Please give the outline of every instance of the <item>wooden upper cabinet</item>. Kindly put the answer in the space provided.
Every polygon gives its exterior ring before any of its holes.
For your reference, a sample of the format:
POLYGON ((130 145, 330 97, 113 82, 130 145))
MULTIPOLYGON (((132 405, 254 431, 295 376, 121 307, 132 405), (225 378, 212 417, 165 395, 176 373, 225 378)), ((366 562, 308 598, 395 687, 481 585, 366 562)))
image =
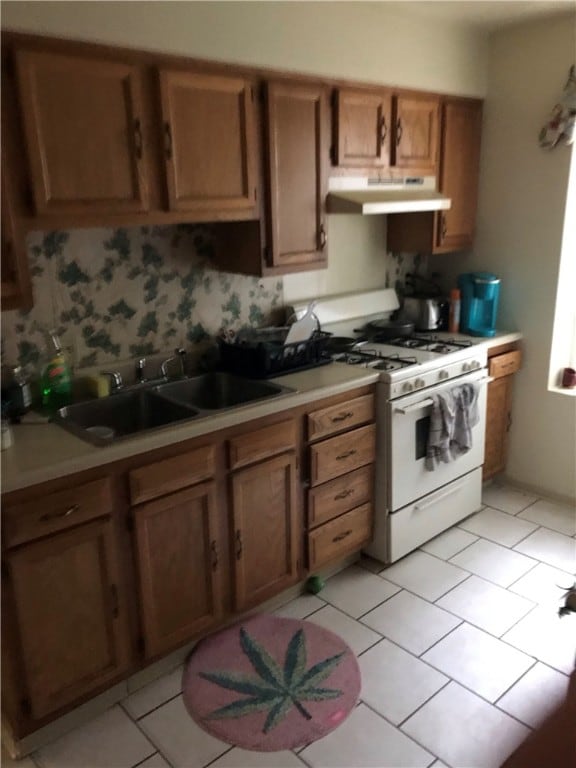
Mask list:
POLYGON ((21 49, 15 53, 21 110, 27 145, 36 214, 113 214, 148 210, 148 192, 143 161, 147 142, 142 130, 141 73, 138 66, 106 60, 21 49))
POLYGON ((197 634, 210 628, 222 614, 219 574, 224 553, 219 552, 214 482, 207 482, 144 504, 134 509, 137 553, 146 657, 151 657, 167 651, 191 639, 197 634))
POLYGON ((437 215, 436 251, 448 251, 471 247, 474 239, 478 193, 482 112, 482 102, 463 100, 452 100, 443 102, 441 136, 440 190, 452 200, 451 208, 437 215))
POLYGON ((269 266, 302 269, 327 266, 327 239, 324 204, 327 192, 329 151, 328 96, 324 86, 271 82, 265 86, 265 122, 267 142, 265 163, 267 167, 269 266))
POLYGON ((392 164, 397 167, 407 168, 428 169, 432 172, 436 169, 438 148, 439 99, 434 97, 411 97, 399 95, 394 98, 394 139, 392 143, 392 164))
POLYGON ((32 293, 26 244, 23 235, 17 236, 10 194, 8 174, 4 159, 4 153, 2 153, 1 170, 1 220, 0 224, 1 246, 0 258, 1 278, 1 300, 2 310, 8 310, 17 308, 26 309, 32 307, 32 293))
POLYGON ((298 526, 296 490, 296 459, 292 452, 235 472, 232 477, 233 547, 235 591, 235 611, 241 612, 269 598, 296 583, 299 577, 298 562, 301 544, 298 538, 298 526))
POLYGON ((387 246, 391 251, 400 252, 444 253, 470 248, 474 241, 478 191, 482 112, 482 102, 478 100, 453 98, 443 101, 441 128, 439 190, 451 200, 451 208, 446 211, 388 215, 387 234, 387 246))
POLYGON ((254 85, 243 77, 220 76, 196 73, 184 70, 161 70, 160 77, 163 124, 162 128, 166 166, 169 205, 171 210, 217 214, 224 210, 246 211, 255 215, 256 197, 256 153, 254 106, 254 85))
POLYGON ((32 719, 39 719, 108 683, 121 674, 128 666, 128 645, 125 625, 119 607, 119 593, 117 567, 111 520, 104 519, 88 523, 23 546, 5 555, 9 585, 14 595, 15 615, 12 619, 21 649, 24 674, 23 684, 27 693, 29 713, 32 719))
POLYGON ((390 146, 392 103, 391 95, 385 91, 368 91, 340 89, 335 93, 335 111, 334 120, 335 128, 334 145, 336 153, 335 161, 338 166, 353 167, 387 167, 390 163, 390 146))

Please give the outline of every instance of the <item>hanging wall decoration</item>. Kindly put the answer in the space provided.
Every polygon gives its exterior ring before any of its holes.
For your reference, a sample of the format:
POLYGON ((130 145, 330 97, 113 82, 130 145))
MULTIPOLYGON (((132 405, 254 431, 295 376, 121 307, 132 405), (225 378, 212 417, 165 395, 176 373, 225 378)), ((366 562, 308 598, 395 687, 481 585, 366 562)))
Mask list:
POLYGON ((561 141, 567 144, 572 144, 576 136, 576 68, 573 64, 570 69, 568 78, 559 102, 555 105, 547 121, 541 130, 539 136, 539 143, 542 148, 552 149, 561 141))

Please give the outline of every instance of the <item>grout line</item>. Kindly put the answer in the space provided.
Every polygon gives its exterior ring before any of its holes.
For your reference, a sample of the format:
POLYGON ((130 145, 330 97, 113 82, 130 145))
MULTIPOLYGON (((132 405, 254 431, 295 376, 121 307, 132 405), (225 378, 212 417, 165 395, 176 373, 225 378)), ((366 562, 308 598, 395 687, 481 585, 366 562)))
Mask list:
MULTIPOLYGON (((161 750, 159 746, 155 744, 150 736, 143 728, 140 723, 140 720, 134 720, 132 721, 146 739, 153 747, 155 752, 158 752, 161 756, 168 764, 172 768, 174 768, 173 764, 167 757, 165 753, 161 750)), ((147 757, 151 757, 151 755, 147 757)))
MULTIPOLYGON (((448 637, 451 634, 464 624, 468 622, 460 617, 455 617, 461 620, 459 624, 458 624, 441 637, 432 643, 432 645, 427 648, 419 654, 416 658, 417 658, 425 663, 429 663, 426 660, 422 659, 422 656, 448 637)), ((448 676, 445 672, 442 673, 448 676)))
POLYGON ((151 758, 158 754, 160 754, 157 748, 155 748, 155 752, 151 755, 147 756, 137 763, 132 765, 131 768, 137 768, 143 764, 145 762, 151 758))
POLYGON ((419 711, 438 694, 445 688, 453 681, 448 675, 444 675, 447 679, 445 683, 436 691, 424 701, 412 712, 401 721, 396 727, 401 729, 404 724, 413 716, 419 711))
POLYGON ((218 760, 233 750, 236 746, 232 745, 222 753, 217 756, 211 760, 207 763, 203 764, 202 768, 207 768, 212 765, 218 760))
MULTIPOLYGON (((400 729, 400 725, 393 722, 386 716, 377 710, 373 706, 363 699, 359 701, 368 709, 381 718, 396 730, 400 732, 404 736, 419 746, 432 756, 434 762, 440 758, 428 747, 427 747, 410 734, 408 734, 400 729)), ((433 698, 447 685, 449 684, 450 680, 448 679, 446 683, 437 691, 428 698, 425 703, 429 702, 433 698)), ((412 716, 413 713, 406 718, 401 722, 403 723, 412 716)), ((420 709, 420 705, 419 707, 416 709, 420 709)), ((415 713, 418 710, 414 710, 415 713)), ((430 763, 431 766, 434 763, 430 763)))

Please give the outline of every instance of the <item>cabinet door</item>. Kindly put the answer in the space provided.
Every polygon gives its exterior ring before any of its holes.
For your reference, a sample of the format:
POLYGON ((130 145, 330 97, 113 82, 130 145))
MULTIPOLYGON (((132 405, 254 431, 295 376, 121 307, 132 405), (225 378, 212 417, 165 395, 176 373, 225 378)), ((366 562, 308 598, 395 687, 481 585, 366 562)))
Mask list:
POLYGON ((384 91, 373 92, 342 89, 336 92, 336 134, 335 139, 336 165, 346 167, 384 167, 389 165, 390 146, 389 139, 391 124, 391 96, 384 91))
POLYGON ((444 102, 442 109, 441 155, 440 174, 440 190, 452 200, 451 209, 437 213, 436 251, 453 250, 472 247, 475 229, 478 187, 482 109, 481 103, 455 100, 444 102))
POLYGON ((108 61, 20 49, 16 54, 21 107, 26 137, 35 205, 37 214, 56 213, 115 213, 147 210, 147 188, 143 163, 145 146, 142 131, 142 116, 140 70, 135 66, 108 61))
POLYGON ((327 241, 324 204, 327 191, 328 174, 328 104, 326 91, 322 86, 281 83, 268 83, 266 90, 267 165, 268 179, 268 208, 269 266, 297 268, 325 267, 327 256, 327 241))
POLYGON ((296 492, 296 463, 294 455, 290 453, 239 471, 232 476, 233 529, 233 547, 235 586, 235 611, 242 611, 271 597, 298 581, 298 562, 301 543, 298 538, 298 526, 296 492))
POLYGON ((176 70, 162 70, 160 74, 164 140, 169 205, 172 210, 216 214, 228 210, 244 210, 249 214, 255 214, 256 190, 255 157, 254 90, 250 81, 240 77, 216 76, 176 70))
POLYGON ((508 438, 511 425, 512 390, 513 376, 504 376, 493 381, 488 385, 487 394, 487 401, 485 451, 483 470, 483 481, 504 470, 506 466, 508 445, 508 438))
POLYGON ((2 156, 1 201, 1 250, 0 257, 1 279, 1 300, 2 310, 6 310, 19 308, 26 309, 32 307, 32 295, 27 254, 24 235, 17 238, 12 213, 6 166, 2 156))
POLYGON ((126 628, 119 611, 117 569, 111 520, 102 519, 24 546, 5 555, 14 596, 15 616, 32 719, 39 719, 110 682, 126 669, 128 660, 126 628))
POLYGON ((221 600, 219 576, 219 560, 214 483, 204 483, 135 508, 134 512, 145 648, 148 657, 157 655, 187 641, 197 634, 208 629, 221 616, 221 600))
POLYGON ((429 171, 433 173, 436 167, 438 147, 439 100, 435 98, 397 96, 394 101, 395 106, 394 125, 394 139, 392 149, 392 161, 394 166, 408 168, 416 168, 429 171))

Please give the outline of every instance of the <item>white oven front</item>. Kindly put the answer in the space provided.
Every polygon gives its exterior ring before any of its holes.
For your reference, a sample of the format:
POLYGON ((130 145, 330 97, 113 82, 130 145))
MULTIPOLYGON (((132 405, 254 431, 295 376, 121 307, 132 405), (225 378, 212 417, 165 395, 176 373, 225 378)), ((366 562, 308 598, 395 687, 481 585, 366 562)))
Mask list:
POLYGON ((382 447, 387 465, 386 505, 389 512, 393 512, 433 492, 475 469, 483 465, 486 410, 486 384, 489 380, 485 368, 473 372, 420 392, 389 401, 385 405, 385 426, 382 447), (434 470, 427 469, 425 464, 432 408, 432 396, 466 383, 476 383, 478 387, 478 421, 472 428, 472 445, 468 451, 446 463, 437 463, 434 470))

